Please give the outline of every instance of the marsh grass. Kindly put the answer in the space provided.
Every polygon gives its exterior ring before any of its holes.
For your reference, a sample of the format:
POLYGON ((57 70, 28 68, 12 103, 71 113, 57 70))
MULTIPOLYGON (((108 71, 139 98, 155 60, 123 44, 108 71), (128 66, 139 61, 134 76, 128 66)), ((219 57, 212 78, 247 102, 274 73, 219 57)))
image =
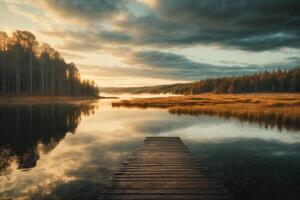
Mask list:
POLYGON ((236 118, 242 121, 254 122, 266 127, 276 127, 281 130, 284 128, 288 130, 300 130, 300 94, 279 93, 273 94, 208 94, 184 96, 177 96, 158 98, 142 98, 122 101, 113 103, 113 106, 121 106, 130 107, 147 108, 149 107, 164 108, 168 109, 170 113, 179 115, 183 114, 194 115, 215 115, 226 118, 236 118))

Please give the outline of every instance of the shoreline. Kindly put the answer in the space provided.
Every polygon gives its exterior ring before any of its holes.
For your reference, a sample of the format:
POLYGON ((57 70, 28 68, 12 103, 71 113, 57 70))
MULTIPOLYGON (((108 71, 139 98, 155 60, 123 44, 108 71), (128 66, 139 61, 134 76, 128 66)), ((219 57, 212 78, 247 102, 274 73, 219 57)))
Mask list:
POLYGON ((171 114, 180 115, 205 115, 218 116, 224 118, 236 118, 242 121, 254 122, 272 127, 276 126, 280 129, 284 128, 288 130, 300 130, 300 93, 288 93, 244 94, 210 94, 183 96, 164 97, 152 98, 139 98, 128 100, 124 100, 112 103, 113 107, 144 108, 142 109, 151 108, 159 108, 168 110, 171 114))
POLYGON ((61 103, 75 103, 77 104, 90 102, 103 99, 117 99, 117 97, 94 96, 77 96, 72 97, 68 96, 0 96, 0 105, 12 105, 41 104, 61 103))

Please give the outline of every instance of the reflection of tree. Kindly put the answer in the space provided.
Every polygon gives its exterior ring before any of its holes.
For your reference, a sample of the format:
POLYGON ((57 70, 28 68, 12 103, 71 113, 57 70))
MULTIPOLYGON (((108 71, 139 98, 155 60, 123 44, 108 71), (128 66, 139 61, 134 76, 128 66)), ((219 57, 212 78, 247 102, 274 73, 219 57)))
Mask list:
POLYGON ((184 109, 170 109, 169 111, 171 114, 182 115, 200 116, 201 115, 218 116, 227 119, 235 118, 239 120, 241 123, 246 122, 253 123, 257 123, 262 127, 267 128, 265 129, 272 128, 278 128, 281 132, 284 128, 285 129, 289 131, 295 131, 300 130, 299 118, 294 118, 289 115, 284 115, 280 113, 274 112, 260 112, 246 111, 240 112, 230 111, 224 110, 226 111, 222 111, 215 109, 206 109, 200 110, 186 109, 182 108, 184 109))
POLYGON ((30 168, 35 166, 36 162, 39 158, 39 154, 38 147, 42 146, 45 153, 51 151, 65 136, 67 132, 74 133, 81 119, 81 115, 89 115, 94 112, 96 106, 88 104, 82 104, 78 105, 72 104, 42 104, 37 105, 15 106, 0 106, 0 148, 1 152, 0 157, 0 169, 5 167, 12 158, 16 158, 18 163, 19 168, 30 168))
POLYGON ((300 144, 295 136, 294 143, 284 139, 275 140, 277 139, 268 140, 255 138, 237 138, 220 140, 217 142, 208 140, 200 142, 190 141, 186 141, 194 154, 200 157, 204 155, 208 164, 214 168, 224 183, 237 199, 248 200, 258 199, 271 200, 283 200, 300 199, 300 192, 299 188, 300 182, 300 164, 299 160, 300 144))

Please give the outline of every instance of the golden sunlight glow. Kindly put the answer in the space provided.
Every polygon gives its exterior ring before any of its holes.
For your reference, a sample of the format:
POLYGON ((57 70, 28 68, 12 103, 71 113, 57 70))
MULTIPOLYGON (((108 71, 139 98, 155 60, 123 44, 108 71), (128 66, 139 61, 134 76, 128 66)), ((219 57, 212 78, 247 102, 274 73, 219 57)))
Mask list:
POLYGON ((158 0, 138 0, 138 1, 147 5, 153 8, 157 7, 158 3, 158 0))

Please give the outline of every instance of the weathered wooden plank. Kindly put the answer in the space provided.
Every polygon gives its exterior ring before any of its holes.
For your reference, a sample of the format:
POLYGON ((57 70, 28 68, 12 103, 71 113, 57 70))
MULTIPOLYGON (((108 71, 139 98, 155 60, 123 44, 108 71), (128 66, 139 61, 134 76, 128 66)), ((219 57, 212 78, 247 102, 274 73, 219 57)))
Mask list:
POLYGON ((117 175, 119 175, 124 174, 122 175, 129 174, 200 174, 210 174, 208 175, 214 174, 211 171, 207 170, 179 170, 181 169, 174 170, 170 170, 168 171, 164 169, 160 170, 148 170, 142 169, 138 170, 134 169, 129 169, 131 170, 121 170, 117 172, 114 173, 117 175))
POLYGON ((123 181, 115 182, 110 185, 110 188, 149 188, 147 189, 156 188, 161 188, 174 189, 183 188, 181 189, 188 188, 224 188, 224 185, 220 182, 207 181, 203 181, 200 183, 197 181, 176 181, 172 180, 174 181, 161 181, 163 182, 155 181, 146 181, 142 182, 130 181, 123 181))
POLYGON ((130 174, 117 174, 116 173, 115 178, 162 178, 175 178, 173 177, 180 178, 213 178, 214 176, 215 175, 205 174, 201 174, 197 173, 191 174, 172 174, 168 173, 164 174, 134 174, 128 173, 130 174))
POLYGON ((224 185, 221 183, 204 182, 200 184, 195 184, 195 182, 191 183, 192 182, 182 182, 171 181, 167 182, 155 184, 152 182, 135 183, 133 182, 119 182, 112 184, 106 188, 109 189, 146 189, 171 189, 176 190, 195 189, 225 189, 224 185))
POLYGON ((117 195, 124 194, 128 194, 126 195, 133 194, 142 194, 146 195, 161 194, 165 194, 180 195, 184 194, 193 195, 197 195, 201 194, 212 195, 212 194, 216 195, 220 195, 225 194, 223 195, 228 195, 228 191, 225 189, 196 189, 198 190, 192 189, 165 189, 167 188, 161 189, 136 189, 124 189, 116 188, 118 189, 112 188, 114 189, 107 189, 103 191, 103 194, 119 194, 117 195))
POLYGON ((232 200, 232 196, 230 195, 202 195, 204 194, 198 195, 186 195, 188 194, 180 195, 173 195, 169 194, 163 195, 140 195, 136 194, 128 195, 116 195, 112 194, 110 195, 104 195, 99 197, 99 199, 108 200, 232 200))
POLYGON ((189 199, 222 200, 233 200, 232 196, 220 181, 208 167, 204 165, 201 160, 193 156, 181 140, 177 137, 147 137, 143 145, 127 160, 123 164, 119 171, 116 172, 111 184, 102 193, 98 199, 113 199, 136 200, 141 199, 145 200, 174 199, 189 199))

